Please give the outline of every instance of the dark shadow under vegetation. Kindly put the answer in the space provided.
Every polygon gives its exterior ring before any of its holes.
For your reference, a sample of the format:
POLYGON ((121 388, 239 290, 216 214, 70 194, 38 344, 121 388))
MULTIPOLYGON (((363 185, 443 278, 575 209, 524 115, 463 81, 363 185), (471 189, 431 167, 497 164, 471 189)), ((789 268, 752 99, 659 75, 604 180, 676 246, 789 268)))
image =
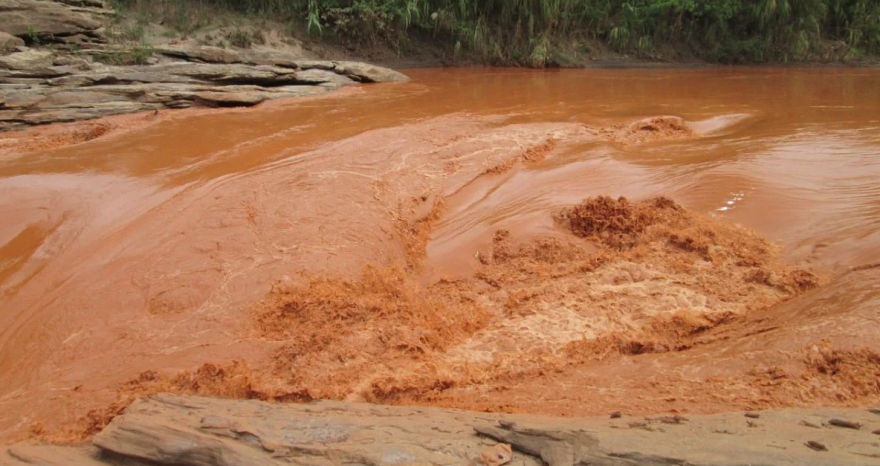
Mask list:
POLYGON ((242 14, 269 17, 297 24, 314 36, 329 36, 358 45, 385 43, 398 49, 411 36, 426 37, 448 48, 455 56, 466 55, 486 63, 502 65, 518 64, 538 67, 559 64, 566 48, 589 50, 590 44, 603 43, 613 51, 647 59, 697 59, 721 63, 751 63, 854 60, 880 54, 880 1, 874 0, 115 0, 120 9, 149 10, 167 18, 182 29, 195 27, 192 9, 215 8, 242 14))

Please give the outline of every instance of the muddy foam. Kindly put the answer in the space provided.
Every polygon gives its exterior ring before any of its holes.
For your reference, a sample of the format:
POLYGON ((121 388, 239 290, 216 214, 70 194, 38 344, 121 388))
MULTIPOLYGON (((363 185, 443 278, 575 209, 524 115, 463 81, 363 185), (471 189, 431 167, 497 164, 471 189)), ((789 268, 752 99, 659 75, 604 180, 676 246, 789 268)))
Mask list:
MULTIPOLYGON (((774 247, 752 232, 695 214, 663 196, 635 202, 602 196, 588 199, 554 215, 563 230, 554 236, 517 239, 515 232, 497 230, 489 252, 481 257, 481 266, 471 277, 420 283, 417 275, 400 268, 367 267, 357 280, 325 274, 301 274, 276 284, 265 299, 250 310, 253 337, 278 343, 267 361, 256 365, 238 361, 170 375, 150 370, 117 388, 117 402, 91 412, 61 438, 85 438, 97 431, 130 402, 144 394, 167 392, 282 401, 325 399, 473 407, 474 398, 520 379, 536 383, 550 374, 637 355, 682 352, 714 341, 712 331, 741 324, 747 315, 758 313, 819 285, 819 279, 809 271, 792 268, 778 261, 774 247)), ((830 371, 825 356, 811 363, 810 370, 830 371)), ((859 364, 871 364, 871 353, 861 353, 859 364)))

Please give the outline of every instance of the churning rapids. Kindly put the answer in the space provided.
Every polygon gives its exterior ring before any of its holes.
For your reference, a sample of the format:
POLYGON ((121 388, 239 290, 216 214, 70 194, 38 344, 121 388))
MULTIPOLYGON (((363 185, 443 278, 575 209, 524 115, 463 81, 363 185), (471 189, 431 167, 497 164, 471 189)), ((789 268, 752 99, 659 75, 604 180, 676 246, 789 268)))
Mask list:
POLYGON ((0 438, 86 439, 138 395, 162 391, 292 401, 323 398, 560 415, 718 411, 792 406, 867 405, 880 397, 880 69, 724 69, 686 70, 415 70, 411 82, 346 89, 329 96, 269 103, 252 110, 185 111, 134 116, 0 135, 0 438))

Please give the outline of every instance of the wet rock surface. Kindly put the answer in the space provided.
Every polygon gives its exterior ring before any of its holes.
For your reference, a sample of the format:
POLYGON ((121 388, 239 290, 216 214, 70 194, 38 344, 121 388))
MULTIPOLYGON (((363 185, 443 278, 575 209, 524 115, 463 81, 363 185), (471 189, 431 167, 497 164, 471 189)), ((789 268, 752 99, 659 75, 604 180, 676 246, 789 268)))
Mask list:
POLYGON ((830 410, 783 410, 763 413, 758 426, 748 426, 741 413, 687 417, 685 422, 667 423, 664 416, 612 420, 595 418, 563 419, 531 416, 475 413, 431 408, 395 407, 327 402, 304 404, 279 404, 170 395, 159 395, 137 401, 95 438, 91 445, 65 447, 54 445, 18 444, 0 449, 0 465, 118 465, 157 464, 198 466, 205 465, 460 465, 503 464, 564 466, 587 465, 790 465, 863 464, 878 456, 880 448, 869 432, 831 428, 813 429, 797 424, 803 418, 820 421, 843 415, 866 423, 872 414, 858 409, 830 410), (512 446, 512 459, 506 446, 512 446))
POLYGON ((271 51, 237 51, 211 47, 184 47, 172 45, 135 51, 107 45, 103 30, 104 19, 113 12, 98 0, 7 0, 0 5, 0 57, 0 131, 35 125, 83 120, 134 112, 195 106, 252 106, 269 99, 318 95, 341 87, 362 83, 407 81, 405 76, 389 69, 356 62, 307 60, 287 53, 271 51), (120 58, 135 52, 145 54, 135 61, 143 64, 132 66, 113 66, 102 63, 119 63, 120 58), (25 42, 32 46, 36 44, 54 44, 51 50, 24 47, 25 42))

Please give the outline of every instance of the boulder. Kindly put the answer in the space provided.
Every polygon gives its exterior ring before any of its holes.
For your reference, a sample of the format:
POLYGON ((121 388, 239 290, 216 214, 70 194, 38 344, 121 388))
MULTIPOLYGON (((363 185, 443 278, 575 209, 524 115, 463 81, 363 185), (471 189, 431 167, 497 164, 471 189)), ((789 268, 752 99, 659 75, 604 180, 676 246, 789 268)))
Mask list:
POLYGON ((336 62, 335 71, 339 74, 347 76, 355 81, 365 83, 394 82, 406 82, 410 79, 399 72, 386 68, 359 62, 352 62, 345 61, 341 62, 336 62))
POLYGON ((256 105, 266 100, 265 94, 261 92, 203 92, 196 94, 196 102, 204 106, 219 107, 248 107, 256 105))
POLYGON ((33 50, 29 50, 24 52, 19 52, 0 57, 0 68, 10 70, 32 70, 46 68, 53 64, 53 54, 47 51, 33 50))
POLYGON ((5 32, 0 31, 0 55, 9 53, 15 51, 19 47, 24 46, 25 44, 24 40, 12 35, 5 32))
POLYGON ((66 38, 75 38, 80 35, 97 40, 103 40, 99 31, 104 24, 95 17, 105 11, 92 7, 78 7, 53 1, 43 0, 3 0, 0 4, 0 31, 28 40, 35 39, 42 42, 66 42, 66 38))
POLYGON ((346 76, 338 74, 332 71, 328 71, 319 69, 308 69, 295 72, 297 81, 303 84, 324 85, 331 85, 334 87, 339 87, 357 84, 354 80, 346 76))

